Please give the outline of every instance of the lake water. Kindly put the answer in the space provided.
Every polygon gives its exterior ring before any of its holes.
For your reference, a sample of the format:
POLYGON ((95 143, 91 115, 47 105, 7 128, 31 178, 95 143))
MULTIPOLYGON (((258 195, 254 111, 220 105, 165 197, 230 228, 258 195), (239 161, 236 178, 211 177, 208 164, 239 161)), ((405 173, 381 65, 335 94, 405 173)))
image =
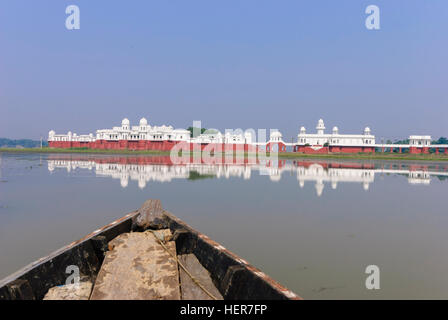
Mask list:
POLYGON ((171 165, 166 157, 139 156, 19 154, 0 153, 0 279, 34 261, 139 207, 148 198, 160 199, 164 207, 199 231, 206 234, 306 299, 332 299, 448 298, 448 201, 448 163, 301 159, 282 161, 272 166, 241 164, 209 165, 202 164, 171 165), (380 290, 368 290, 365 285, 367 265, 377 265, 380 270, 380 290))

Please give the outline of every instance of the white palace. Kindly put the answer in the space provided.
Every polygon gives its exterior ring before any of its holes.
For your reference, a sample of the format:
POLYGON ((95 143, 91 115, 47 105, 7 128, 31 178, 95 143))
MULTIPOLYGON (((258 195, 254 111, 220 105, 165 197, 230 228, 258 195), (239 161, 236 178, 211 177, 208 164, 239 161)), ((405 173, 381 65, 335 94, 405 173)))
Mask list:
POLYGON ((52 129, 49 133, 48 141, 51 148, 79 148, 102 149, 135 150, 155 150, 168 151, 180 143, 191 148, 199 145, 202 151, 207 147, 219 148, 255 152, 260 150, 286 152, 288 147, 291 151, 305 153, 373 153, 378 149, 384 152, 386 148, 392 152, 397 151, 401 153, 403 149, 409 149, 409 153, 428 153, 431 148, 437 151, 445 149, 448 154, 448 145, 431 145, 431 137, 423 135, 410 135, 408 144, 377 144, 369 127, 365 127, 363 133, 353 134, 340 133, 338 127, 334 126, 331 133, 326 133, 324 121, 320 119, 317 124, 315 133, 307 133, 305 127, 301 126, 296 142, 288 143, 283 140, 282 135, 279 131, 271 131, 268 142, 257 142, 252 133, 240 131, 222 133, 216 130, 211 130, 193 137, 189 131, 184 129, 175 129, 171 126, 151 126, 146 119, 142 118, 137 126, 131 126, 129 120, 126 118, 121 121, 121 126, 116 126, 110 129, 98 129, 95 134, 80 135, 70 132, 66 134, 56 134, 52 129))
POLYGON ((122 120, 121 126, 117 126, 110 129, 101 129, 96 131, 96 135, 91 134, 85 135, 80 135, 70 132, 66 134, 56 134, 53 130, 49 132, 49 146, 55 148, 81 148, 83 147, 95 149, 120 149, 143 150, 170 150, 175 145, 180 142, 205 145, 208 144, 228 144, 249 145, 252 141, 251 135, 242 133, 238 134, 225 133, 224 135, 217 131, 206 132, 195 137, 190 137, 190 131, 183 129, 175 129, 171 126, 151 126, 145 118, 141 119, 138 126, 131 126, 129 120, 126 118, 122 120))

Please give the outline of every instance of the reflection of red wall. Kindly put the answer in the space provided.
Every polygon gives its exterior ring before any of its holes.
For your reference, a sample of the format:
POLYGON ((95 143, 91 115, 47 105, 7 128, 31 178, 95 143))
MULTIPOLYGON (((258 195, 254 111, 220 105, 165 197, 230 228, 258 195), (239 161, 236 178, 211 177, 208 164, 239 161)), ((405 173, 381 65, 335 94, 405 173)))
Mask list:
POLYGON ((326 169, 327 168, 340 168, 361 169, 373 169, 375 168, 374 164, 370 163, 366 163, 346 162, 330 162, 322 161, 306 160, 302 160, 300 161, 293 161, 293 163, 297 166, 308 168, 312 165, 317 164, 321 166, 326 169))
MULTIPOLYGON (((193 155, 189 155, 184 158, 182 162, 173 162, 170 155, 147 156, 141 155, 130 156, 108 155, 99 156, 97 155, 84 155, 48 154, 48 160, 69 161, 93 161, 99 164, 121 164, 154 165, 158 164, 165 165, 169 165, 178 164, 182 165, 194 163, 241 165, 257 164, 260 162, 253 158, 233 155, 229 157, 221 155, 208 158, 200 157, 196 160, 193 155)), ((334 161, 299 160, 292 163, 298 167, 303 167, 307 168, 313 165, 317 164, 326 169, 331 168, 369 169, 375 169, 374 163, 363 163, 343 161, 338 162, 334 161)), ((270 167, 276 164, 280 169, 286 165, 287 160, 278 159, 276 162, 269 160, 265 163, 266 167, 270 167)), ((409 166, 409 170, 428 170, 428 165, 421 165, 413 164, 409 166)))
POLYGON ((285 166, 286 162, 286 160, 282 160, 274 161, 269 160, 268 162, 267 160, 265 166, 268 167, 272 167, 283 168, 285 166))
MULTIPOLYGON (((243 155, 239 156, 233 155, 229 157, 222 154, 218 156, 200 157, 195 158, 193 155, 188 155, 184 157, 180 157, 180 163, 178 159, 172 159, 170 155, 154 156, 156 155, 146 156, 142 155, 130 156, 110 156, 106 155, 102 156, 80 155, 49 154, 48 160, 69 161, 94 161, 95 163, 104 164, 108 163, 113 164, 128 164, 145 165, 158 164, 169 165, 178 164, 183 165, 193 163, 216 164, 227 164, 231 165, 234 164, 238 165, 245 164, 256 164, 260 162, 255 158, 246 157, 243 155)), ((279 160, 278 162, 280 167, 284 165, 284 160, 279 160)))

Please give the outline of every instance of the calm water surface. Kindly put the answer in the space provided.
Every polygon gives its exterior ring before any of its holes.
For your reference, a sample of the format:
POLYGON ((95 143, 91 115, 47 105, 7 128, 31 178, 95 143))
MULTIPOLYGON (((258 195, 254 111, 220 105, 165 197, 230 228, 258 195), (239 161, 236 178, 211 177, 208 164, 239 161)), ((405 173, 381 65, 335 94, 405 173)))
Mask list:
POLYGON ((166 157, 132 156, 0 154, 0 274, 1 278, 139 207, 147 198, 161 199, 163 206, 198 230, 208 235, 306 299, 328 299, 448 298, 448 201, 448 163, 374 161, 292 160, 278 162, 278 168, 261 165, 170 165, 166 157), (381 269, 381 290, 367 290, 365 286, 365 268, 373 263, 381 269))

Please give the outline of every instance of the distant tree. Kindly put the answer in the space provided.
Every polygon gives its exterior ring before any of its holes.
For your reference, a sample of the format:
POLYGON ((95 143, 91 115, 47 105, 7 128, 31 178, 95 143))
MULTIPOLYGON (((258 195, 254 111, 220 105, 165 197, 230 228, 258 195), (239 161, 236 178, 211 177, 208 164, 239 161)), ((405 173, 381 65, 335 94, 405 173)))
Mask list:
POLYGON ((188 180, 196 180, 205 179, 216 178, 216 176, 215 175, 207 174, 200 174, 199 172, 195 171, 190 171, 189 174, 188 180))
POLYGON ((432 144, 448 144, 448 139, 445 137, 440 137, 438 140, 432 141, 432 144))
POLYGON ((200 129, 200 134, 204 134, 204 132, 211 133, 218 133, 219 131, 214 129, 210 129, 202 128, 201 129, 194 127, 188 127, 187 130, 190 131, 190 137, 193 137, 193 130, 196 130, 196 132, 199 132, 200 129))
MULTIPOLYGON (((0 138, 0 147, 17 148, 15 147, 31 148, 35 148, 40 147, 40 141, 33 140, 29 139, 17 139, 17 140, 5 138, 0 138)), ((48 145, 47 141, 43 141, 42 144, 44 147, 48 146, 48 145)))
POLYGON ((205 128, 189 127, 188 126, 187 130, 190 131, 190 137, 193 137, 193 130, 197 131, 196 132, 200 131, 200 134, 204 133, 207 129, 205 128))
POLYGON ((409 139, 405 139, 403 140, 397 140, 393 143, 396 144, 409 144, 410 140, 409 139))

